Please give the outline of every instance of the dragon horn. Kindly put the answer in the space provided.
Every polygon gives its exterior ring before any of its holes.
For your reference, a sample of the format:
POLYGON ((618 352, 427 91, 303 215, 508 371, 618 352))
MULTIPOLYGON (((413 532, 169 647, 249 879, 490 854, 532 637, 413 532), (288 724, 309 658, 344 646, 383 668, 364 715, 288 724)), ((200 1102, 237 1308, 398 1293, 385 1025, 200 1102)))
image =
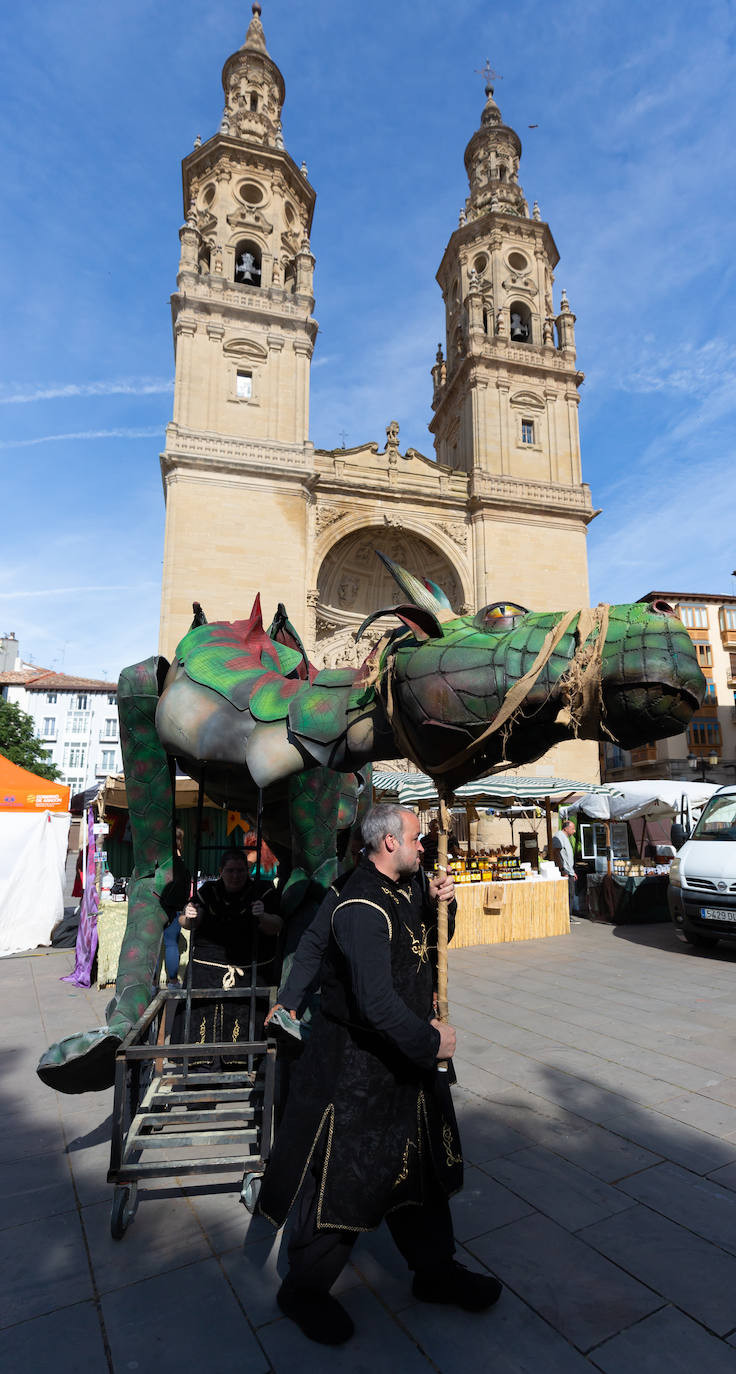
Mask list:
POLYGON ((451 603, 445 593, 435 582, 428 578, 423 578, 422 582, 425 588, 439 601, 440 605, 450 610, 453 609, 451 603))
POLYGON ((436 614, 446 610, 449 603, 440 601, 422 582, 388 557, 376 549, 377 555, 387 568, 402 590, 414 605, 436 614))

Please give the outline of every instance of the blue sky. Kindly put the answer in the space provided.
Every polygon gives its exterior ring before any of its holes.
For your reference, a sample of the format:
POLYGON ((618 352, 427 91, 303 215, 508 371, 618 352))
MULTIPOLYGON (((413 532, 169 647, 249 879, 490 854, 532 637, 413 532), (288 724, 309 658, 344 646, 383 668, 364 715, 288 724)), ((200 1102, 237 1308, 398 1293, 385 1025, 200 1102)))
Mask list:
MULTIPOLYGON (((726 0, 575 3, 384 0, 263 0, 267 46, 286 77, 285 143, 297 163, 305 158, 318 199, 312 239, 320 332, 312 373, 312 439, 321 448, 382 438, 389 418, 401 424, 401 444, 431 455, 429 371, 443 328, 440 292, 433 278, 467 192, 462 153, 480 118, 485 59, 502 74, 495 93, 505 119, 522 137, 521 183, 550 224, 561 255, 554 292, 565 286, 577 320, 578 362, 586 374, 580 411, 584 473, 602 515, 590 527, 591 600, 631 600, 651 588, 728 592, 736 562, 736 375, 734 219, 736 191, 736 11, 726 0)), ((164 513, 158 459, 171 409, 173 368, 168 298, 174 287, 182 216, 180 162, 197 136, 210 137, 222 114, 221 67, 244 37, 251 6, 228 0, 134 0, 115 8, 87 0, 29 0, 6 15, 2 67, 2 226, 0 414, 0 632, 15 631, 28 658, 69 671, 114 678, 124 664, 156 650, 164 513)))

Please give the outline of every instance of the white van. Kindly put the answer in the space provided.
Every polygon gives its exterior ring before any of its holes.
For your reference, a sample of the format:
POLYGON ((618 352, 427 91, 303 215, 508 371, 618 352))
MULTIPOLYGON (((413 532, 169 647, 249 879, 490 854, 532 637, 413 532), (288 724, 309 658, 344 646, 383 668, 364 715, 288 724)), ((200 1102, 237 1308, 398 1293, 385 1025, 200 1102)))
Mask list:
POLYGON ((669 874, 668 901, 670 913, 678 935, 692 945, 704 947, 715 945, 719 939, 736 941, 736 785, 718 789, 707 803, 695 828, 672 861, 669 874))

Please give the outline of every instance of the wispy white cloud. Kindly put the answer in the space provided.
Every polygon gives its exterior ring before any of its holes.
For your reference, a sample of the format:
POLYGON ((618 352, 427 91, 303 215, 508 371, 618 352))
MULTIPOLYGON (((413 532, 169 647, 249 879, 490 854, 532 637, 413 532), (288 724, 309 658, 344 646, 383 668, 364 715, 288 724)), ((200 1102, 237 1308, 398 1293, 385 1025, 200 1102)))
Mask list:
POLYGON ((142 592, 158 586, 157 582, 152 580, 134 584, 89 585, 69 586, 60 587, 56 586, 32 590, 12 591, 0 590, 0 600, 15 600, 39 598, 47 598, 53 596, 63 596, 82 593, 88 596, 91 590, 95 593, 126 592, 142 592))
POLYGON ((0 389, 0 405, 25 404, 54 399, 123 395, 138 396, 165 394, 173 391, 173 380, 158 378, 133 378, 84 383, 59 384, 51 383, 39 386, 30 390, 8 389, 0 389))
POLYGON ((0 441, 0 448, 5 449, 20 447, 28 447, 51 442, 87 440, 114 438, 132 439, 153 437, 162 435, 162 426, 142 428, 124 428, 104 430, 95 430, 45 435, 32 438, 0 441))

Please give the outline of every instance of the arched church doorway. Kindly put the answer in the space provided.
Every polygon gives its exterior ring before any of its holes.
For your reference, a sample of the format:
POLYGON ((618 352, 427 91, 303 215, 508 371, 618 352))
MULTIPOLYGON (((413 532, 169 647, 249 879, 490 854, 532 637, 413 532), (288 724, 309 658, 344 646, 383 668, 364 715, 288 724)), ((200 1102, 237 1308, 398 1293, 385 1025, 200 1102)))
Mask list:
POLYGON ((354 532, 336 543, 323 560, 317 579, 316 636, 317 660, 329 667, 356 664, 364 658, 372 640, 378 639, 393 622, 388 618, 377 623, 373 636, 369 630, 364 648, 362 640, 355 651, 354 634, 364 619, 374 611, 406 602, 406 597, 376 554, 380 551, 418 577, 428 578, 441 587, 454 607, 459 610, 464 598, 461 581, 456 571, 444 554, 424 537, 409 530, 379 526, 354 532))

